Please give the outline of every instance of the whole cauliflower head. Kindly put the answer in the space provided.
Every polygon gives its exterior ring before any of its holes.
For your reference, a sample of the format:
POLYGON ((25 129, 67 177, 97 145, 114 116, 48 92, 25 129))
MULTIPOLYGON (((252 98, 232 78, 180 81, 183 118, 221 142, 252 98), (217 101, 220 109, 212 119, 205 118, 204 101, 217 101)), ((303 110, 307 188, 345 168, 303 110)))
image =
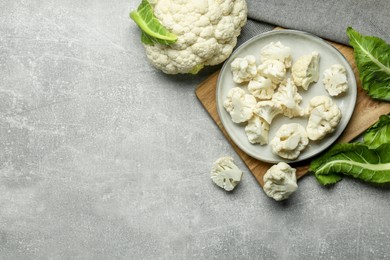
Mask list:
POLYGON ((325 87, 325 88, 331 96, 337 96, 342 93, 347 91, 348 89, 348 85, 346 71, 345 67, 339 64, 337 64, 333 65, 324 71, 323 78, 323 83, 325 87))
POLYGON ((271 144, 273 152, 279 156, 286 159, 292 160, 296 159, 300 155, 301 151, 305 149, 309 141, 304 127, 297 123, 292 123, 288 124, 285 124, 280 127, 276 133, 274 138, 272 139, 271 144))
POLYGON ((197 73, 203 66, 219 64, 226 60, 230 55, 237 42, 237 37, 240 35, 241 29, 246 23, 247 19, 247 6, 245 0, 192 0, 188 1, 178 0, 155 0, 149 2, 153 5, 154 14, 164 27, 178 37, 177 41, 170 45, 155 44, 154 46, 144 44, 147 56, 152 65, 168 74, 189 73, 197 73))
POLYGON ((302 96, 298 93, 297 87, 296 87, 293 82, 289 77, 285 82, 281 83, 279 87, 277 92, 272 96, 272 100, 282 105, 284 115, 290 118, 298 116, 303 116, 304 114, 304 109, 300 107, 299 103, 300 104, 302 100, 302 96))
POLYGON ((314 141, 323 139, 327 134, 334 132, 340 121, 342 117, 342 113, 337 104, 333 102, 331 98, 326 96, 316 96, 310 100, 308 107, 306 109, 306 113, 309 117, 308 122, 306 129, 307 133, 309 139, 314 141))
POLYGON ((253 114, 253 110, 257 102, 254 96, 246 94, 244 90, 238 87, 235 87, 230 90, 224 102, 225 109, 229 112, 233 122, 238 123, 246 122, 251 118, 253 114))
POLYGON ((241 83, 244 82, 249 81, 256 76, 257 72, 256 58, 252 55, 248 55, 243 58, 235 58, 231 64, 231 71, 233 75, 233 81, 237 83, 241 83))
POLYGON ((245 130, 245 131, 247 135, 249 142, 255 144, 257 143, 261 145, 264 145, 268 143, 269 125, 265 120, 255 115, 248 121, 247 127, 246 125, 245 130))
POLYGON ((313 53, 309 55, 305 55, 301 57, 296 61, 292 67, 292 75, 294 82, 297 86, 301 86, 304 90, 307 90, 311 82, 317 82, 319 78, 319 54, 316 52, 311 52, 313 53))
POLYGON ((214 163, 211 172, 211 178, 214 183, 227 191, 232 191, 241 180, 243 172, 234 164, 233 158, 229 157, 222 157, 215 161, 214 163))
POLYGON ((260 75, 270 79, 276 84, 280 83, 285 79, 286 75, 286 68, 283 62, 276 60, 267 60, 258 66, 258 72, 260 75))
POLYGON ((278 201, 284 200, 288 198, 293 193, 298 189, 297 181, 296 176, 296 169, 292 168, 287 164, 283 162, 279 162, 277 165, 273 165, 265 174, 263 178, 264 184, 263 189, 266 195, 278 201))
POLYGON ((275 102, 271 101, 261 101, 257 103, 254 109, 254 113, 258 116, 265 120, 268 124, 271 124, 274 117, 277 115, 282 113, 282 109, 281 105, 275 102))
POLYGON ((261 100, 264 100, 271 99, 273 94, 274 94, 274 89, 278 86, 275 84, 269 79, 259 75, 249 81, 248 88, 248 90, 252 95, 261 100))
POLYGON ((283 63, 285 63, 284 64, 286 68, 290 68, 292 63, 291 53, 291 49, 290 48, 285 46, 279 41, 277 42, 272 42, 265 46, 260 50, 260 58, 261 62, 264 62, 268 60, 277 60, 283 63))

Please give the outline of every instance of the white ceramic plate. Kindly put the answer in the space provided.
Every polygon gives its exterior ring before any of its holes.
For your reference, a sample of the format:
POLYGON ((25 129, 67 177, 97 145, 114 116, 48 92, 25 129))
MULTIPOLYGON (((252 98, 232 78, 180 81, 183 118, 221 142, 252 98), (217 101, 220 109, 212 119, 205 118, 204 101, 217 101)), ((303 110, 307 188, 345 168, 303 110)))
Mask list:
MULTIPOLYGON (((227 132, 236 145, 249 155, 262 161, 274 163, 282 161, 289 162, 296 162, 305 160, 321 152, 327 148, 339 137, 346 127, 352 115, 355 106, 357 93, 355 76, 350 65, 343 55, 334 47, 318 37, 304 32, 292 30, 281 30, 268 32, 254 37, 249 40, 236 49, 229 59, 225 63, 218 78, 216 98, 218 113, 227 132), (333 133, 328 135, 322 140, 316 142, 310 141, 307 147, 296 160, 290 161, 273 154, 271 146, 267 145, 252 144, 249 142, 244 129, 246 125, 233 123, 229 114, 223 107, 223 103, 230 89, 234 87, 241 87, 247 91, 247 84, 237 84, 233 82, 230 65, 233 60, 238 57, 243 57, 247 55, 255 55, 258 65, 260 62, 260 49, 271 42, 275 42, 279 40, 282 44, 291 48, 293 63, 301 56, 316 51, 320 54, 320 61, 319 65, 320 77, 317 83, 312 83, 306 92, 298 86, 298 91, 303 98, 301 103, 301 107, 305 108, 314 96, 322 95, 329 96, 322 83, 323 77, 323 72, 333 64, 341 64, 346 68, 349 87, 348 92, 337 97, 332 97, 333 101, 337 104, 342 112, 342 118, 337 128, 333 133)), ((270 126, 269 137, 270 142, 277 131, 283 124, 292 123, 299 123, 306 128, 307 122, 307 118, 294 118, 290 119, 283 116, 276 116, 270 126)), ((289 69, 288 78, 292 69, 289 69)))

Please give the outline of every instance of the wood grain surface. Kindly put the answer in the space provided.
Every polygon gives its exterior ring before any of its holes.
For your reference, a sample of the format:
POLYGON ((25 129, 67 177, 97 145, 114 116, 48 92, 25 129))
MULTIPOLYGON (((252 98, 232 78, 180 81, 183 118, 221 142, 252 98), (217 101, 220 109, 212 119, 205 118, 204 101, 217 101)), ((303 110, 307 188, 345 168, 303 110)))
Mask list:
MULTIPOLYGON (((355 138, 370 126, 377 121, 380 115, 390 113, 390 103, 376 101, 370 98, 362 88, 358 75, 358 73, 353 55, 353 49, 347 46, 331 42, 329 42, 333 45, 346 57, 354 71, 357 82, 358 93, 356 105, 351 119, 347 127, 343 133, 336 142, 349 142, 355 138)), ((268 169, 272 164, 266 163, 253 158, 248 155, 235 145, 224 128, 217 113, 216 100, 216 85, 218 77, 220 71, 217 71, 198 86, 195 91, 198 98, 213 119, 221 130, 227 139, 255 177, 261 186, 263 186, 263 176, 268 169)), ((297 175, 298 179, 308 173, 308 166, 311 161, 305 161, 298 164, 293 164, 292 166, 297 168, 297 175)))

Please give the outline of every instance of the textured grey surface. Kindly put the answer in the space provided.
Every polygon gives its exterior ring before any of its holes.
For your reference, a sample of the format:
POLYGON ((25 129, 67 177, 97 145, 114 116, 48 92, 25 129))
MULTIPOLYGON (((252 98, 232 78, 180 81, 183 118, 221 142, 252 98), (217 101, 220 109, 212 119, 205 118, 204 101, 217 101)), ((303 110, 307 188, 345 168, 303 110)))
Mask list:
MULTIPOLYGON (((321 188, 310 175, 299 182, 299 191, 287 202, 277 203, 267 198, 195 97, 194 88, 216 68, 207 70, 198 76, 167 76, 153 69, 147 62, 139 38, 139 31, 126 15, 139 1, 68 0, 48 1, 0 0, 0 259, 285 259, 385 259, 390 257, 390 191, 347 179, 330 189, 321 188), (218 188, 209 180, 209 171, 213 161, 223 155, 232 155, 244 172, 243 181, 233 193, 229 194, 218 188)), ((267 24, 245 28, 244 37, 273 28, 267 24)))
POLYGON ((247 0, 249 8, 248 16, 253 19, 279 25, 286 28, 303 30, 340 43, 348 44, 349 40, 346 34, 346 27, 351 26, 364 35, 372 35, 380 37, 388 42, 390 41, 390 32, 389 28, 390 20, 390 1, 388 0, 323 0, 316 1, 312 0, 275 0, 271 1, 265 0, 247 0))

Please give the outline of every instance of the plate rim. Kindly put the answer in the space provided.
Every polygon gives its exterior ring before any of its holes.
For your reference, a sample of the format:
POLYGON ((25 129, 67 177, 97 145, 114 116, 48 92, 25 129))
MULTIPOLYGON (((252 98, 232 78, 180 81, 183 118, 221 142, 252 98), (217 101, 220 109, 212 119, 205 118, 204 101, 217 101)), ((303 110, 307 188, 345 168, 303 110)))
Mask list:
POLYGON ((353 69, 350 63, 346 58, 343 53, 329 42, 322 38, 309 32, 291 29, 278 29, 259 34, 254 36, 243 43, 234 50, 230 56, 224 63, 221 69, 217 79, 216 86, 216 100, 217 112, 221 122, 227 134, 233 143, 243 152, 249 156, 260 161, 273 164, 282 161, 288 163, 295 163, 304 161, 309 159, 323 152, 334 144, 339 138, 345 130, 350 122, 352 116, 355 109, 357 98, 357 90, 353 92, 353 96, 351 101, 353 101, 353 107, 352 111, 348 117, 346 124, 338 136, 328 145, 323 149, 317 153, 315 153, 307 158, 291 160, 285 159, 281 157, 279 161, 269 160, 264 159, 259 157, 248 151, 242 147, 241 142, 236 142, 235 138, 231 136, 225 125, 221 115, 222 112, 218 102, 219 98, 219 94, 221 90, 220 83, 223 72, 226 68, 232 59, 234 54, 253 42, 261 38, 274 34, 289 34, 304 35, 313 38, 330 47, 336 51, 344 60, 348 64, 349 68, 352 72, 352 87, 357 88, 357 84, 355 74, 353 69))

